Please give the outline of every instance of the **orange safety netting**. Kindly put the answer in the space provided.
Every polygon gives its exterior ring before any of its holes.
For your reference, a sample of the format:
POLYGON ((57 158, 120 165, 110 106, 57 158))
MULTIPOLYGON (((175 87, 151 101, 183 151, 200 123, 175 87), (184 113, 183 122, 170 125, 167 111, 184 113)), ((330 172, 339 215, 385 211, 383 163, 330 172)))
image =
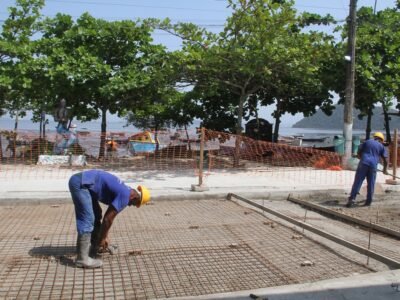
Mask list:
POLYGON ((205 149, 208 149, 211 168, 236 168, 257 166, 292 167, 311 167, 319 169, 336 169, 341 164, 340 157, 337 153, 316 149, 289 145, 285 144, 254 140, 244 136, 240 136, 224 133, 208 130, 206 130, 205 149))
MULTIPOLYGON (((193 170, 194 174, 198 174, 200 157, 201 139, 200 132, 190 132, 183 130, 168 130, 156 132, 109 132, 103 135, 98 132, 76 131, 73 136, 74 140, 71 146, 66 147, 71 140, 71 136, 58 134, 54 132, 48 133, 43 138, 33 131, 20 131, 16 134, 10 131, 1 131, 0 138, 1 145, 0 150, 1 163, 0 170, 7 177, 30 173, 35 174, 39 168, 57 168, 60 177, 69 175, 71 170, 77 170, 95 168, 110 170, 114 169, 131 171, 142 170, 193 170)), ((248 137, 209 130, 204 130, 204 155, 203 168, 206 173, 216 170, 225 170, 236 169, 252 171, 256 169, 264 169, 273 168, 279 170, 298 168, 305 168, 331 170, 341 170, 340 157, 337 153, 315 149, 270 142, 254 140, 248 137)))

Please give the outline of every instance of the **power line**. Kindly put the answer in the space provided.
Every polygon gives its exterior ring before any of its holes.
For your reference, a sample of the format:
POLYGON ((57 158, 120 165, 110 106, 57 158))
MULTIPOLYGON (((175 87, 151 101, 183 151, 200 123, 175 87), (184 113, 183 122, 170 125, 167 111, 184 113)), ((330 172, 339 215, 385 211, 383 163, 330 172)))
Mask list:
POLYGON ((345 8, 335 7, 319 6, 303 5, 295 5, 295 7, 311 8, 318 9, 325 9, 332 10, 330 9, 339 10, 346 10, 345 8))
POLYGON ((197 11, 218 12, 226 11, 226 10, 204 9, 198 8, 180 7, 158 6, 140 5, 136 4, 118 3, 93 2, 85 1, 70 0, 66 1, 60 0, 47 0, 47 2, 60 3, 65 3, 72 4, 70 3, 79 4, 100 5, 111 6, 132 7, 153 8, 161 9, 182 10, 197 11))
MULTIPOLYGON (((48 3, 57 3, 80 4, 97 5, 108 6, 131 7, 137 7, 157 9, 181 10, 193 11, 216 12, 226 12, 226 10, 210 9, 197 8, 183 7, 162 6, 142 5, 137 4, 119 3, 108 3, 95 1, 93 2, 81 0, 47 0, 48 3)), ((337 10, 345 10, 344 8, 336 7, 321 6, 303 5, 295 5, 295 7, 311 8, 316 9, 328 9, 328 10, 332 9, 337 10)))
MULTIPOLYGON (((133 7, 139 7, 157 9, 183 10, 193 11, 220 12, 226 12, 226 10, 205 9, 199 8, 182 7, 160 6, 141 5, 137 4, 121 3, 108 3, 96 1, 92 2, 83 0, 47 0, 47 4, 52 2, 55 3, 82 4, 97 5, 110 6, 133 7)), ((330 9, 339 10, 347 10, 343 7, 334 7, 324 6, 302 5, 295 5, 298 9, 299 7, 315 9, 323 9, 332 10, 330 9)), ((117 20, 122 18, 120 17, 101 17, 107 19, 115 19, 117 20)), ((198 23, 192 20, 193 21, 188 20, 189 21, 174 21, 177 22, 187 22, 198 23)), ((0 14, 9 14, 6 12, 0 12, 0 14)), ((216 25, 212 24, 211 26, 223 26, 221 25, 216 25)), ((77 15, 72 17, 77 18, 77 15)))
MULTIPOLYGON (((227 21, 226 20, 210 19, 177 19, 169 18, 169 21, 170 19, 172 23, 193 23, 199 25, 211 27, 216 26, 224 26, 223 22, 227 21), (201 23, 204 22, 208 22, 204 24, 201 23), (219 25, 218 22, 222 22, 219 25)), ((112 21, 135 20, 133 19, 126 19, 119 17, 109 17, 93 16, 93 17, 110 21, 112 21)), ((57 16, 54 14, 48 14, 44 15, 44 14, 40 16, 47 18, 45 17, 53 18, 57 16)), ((68 15, 71 16, 74 20, 82 16, 80 15, 81 16, 72 15, 68 15)), ((5 12, 0 12, 0 15, 4 15, 8 16, 9 14, 5 12)), ((156 18, 159 19, 164 19, 162 18, 156 18)))
MULTIPOLYGON (((118 6, 127 7, 136 7, 151 8, 164 9, 181 10, 204 11, 221 12, 225 12, 226 10, 207 9, 197 8, 181 7, 159 6, 153 6, 133 4, 121 3, 114 3, 96 2, 98 1, 92 2, 87 1, 79 0, 81 1, 75 0, 70 1, 64 0, 47 0, 48 2, 61 3, 87 4, 92 5, 118 6)), ((311 8, 318 9, 326 9, 331 10, 329 9, 340 10, 346 10, 345 8, 341 7, 318 6, 308 5, 295 5, 295 7, 311 8)))

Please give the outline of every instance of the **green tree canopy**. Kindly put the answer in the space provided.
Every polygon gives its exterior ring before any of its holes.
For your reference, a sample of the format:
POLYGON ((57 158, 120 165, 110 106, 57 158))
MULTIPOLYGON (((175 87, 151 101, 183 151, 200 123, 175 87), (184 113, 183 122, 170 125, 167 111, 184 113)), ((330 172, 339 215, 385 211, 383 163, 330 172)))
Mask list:
MULTIPOLYGON (((356 50, 356 70, 355 93, 355 107, 362 112, 361 116, 368 116, 369 119, 367 123, 366 134, 368 138, 371 130, 371 120, 373 108, 377 105, 382 105, 385 115, 385 127, 387 131, 387 137, 390 142, 390 137, 389 118, 387 112, 393 104, 393 100, 398 97, 399 93, 400 49, 400 11, 396 8, 391 8, 380 11, 376 13, 369 7, 361 7, 358 11, 356 50)), ((346 42, 346 26, 343 26, 338 29, 342 30, 343 41, 337 45, 343 56, 336 58, 339 60, 337 72, 340 72, 344 66, 344 49, 346 42)), ((336 79, 336 90, 340 96, 342 103, 344 100, 344 80, 336 79)))
POLYGON ((0 107, 3 111, 6 110, 17 117, 25 115, 25 110, 29 109, 33 91, 32 87, 34 64, 32 37, 35 33, 37 29, 37 22, 40 16, 40 11, 44 4, 44 0, 16 0, 16 7, 9 7, 9 16, 4 22, 0 36, 0 107))
POLYGON ((324 87, 322 80, 322 62, 327 56, 331 48, 331 39, 322 33, 304 32, 303 27, 309 24, 329 22, 330 18, 322 18, 311 14, 299 16, 293 7, 294 1, 253 0, 249 1, 230 1, 229 4, 232 9, 232 14, 227 20, 223 31, 216 35, 192 24, 178 24, 173 26, 166 21, 159 26, 183 38, 184 64, 184 80, 193 84, 195 92, 199 97, 199 104, 208 107, 202 110, 209 112, 219 108, 226 111, 220 113, 214 112, 212 116, 232 115, 232 107, 236 118, 235 132, 241 134, 243 116, 249 113, 245 109, 255 106, 246 104, 254 94, 260 93, 264 98, 254 98, 264 105, 269 105, 275 101, 285 101, 285 105, 280 106, 279 115, 285 112, 312 111, 324 101, 330 101, 330 95, 324 87))
POLYGON ((88 121, 102 117, 101 131, 103 135, 100 148, 100 158, 104 155, 104 141, 106 129, 106 112, 123 116, 124 114, 147 104, 142 99, 143 95, 147 94, 146 87, 150 89, 151 72, 156 66, 154 61, 158 61, 157 57, 165 52, 164 47, 152 43, 151 33, 152 29, 146 22, 136 21, 117 21, 111 22, 94 18, 86 13, 73 22, 69 16, 59 14, 56 18, 47 20, 43 28, 43 37, 40 42, 42 51, 40 58, 43 64, 57 103, 60 98, 65 98, 71 109, 72 114, 82 121, 88 121))

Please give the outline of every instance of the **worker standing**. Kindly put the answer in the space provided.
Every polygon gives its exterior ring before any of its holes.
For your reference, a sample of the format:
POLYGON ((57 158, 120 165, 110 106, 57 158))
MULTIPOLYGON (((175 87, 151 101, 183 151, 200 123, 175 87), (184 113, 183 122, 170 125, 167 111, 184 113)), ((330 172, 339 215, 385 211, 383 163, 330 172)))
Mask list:
POLYGON ((148 189, 143 186, 132 188, 128 186, 119 178, 107 172, 100 170, 88 170, 72 175, 69 181, 69 188, 75 208, 76 224, 78 233, 77 246, 77 255, 76 266, 86 268, 97 268, 102 266, 102 261, 96 258, 97 252, 105 252, 111 248, 108 239, 108 234, 115 218, 125 207, 133 205, 139 208, 150 200, 150 194, 148 189), (102 211, 99 202, 105 203, 109 207, 102 219, 102 211))
POLYGON ((374 189, 375 185, 378 162, 379 164, 381 157, 383 162, 383 173, 387 175, 387 160, 388 154, 386 149, 383 144, 384 140, 384 135, 380 132, 376 132, 373 137, 373 139, 368 140, 361 144, 358 150, 357 156, 360 160, 355 175, 354 181, 348 201, 346 205, 349 208, 355 206, 355 201, 356 197, 359 192, 363 182, 366 177, 367 180, 367 199, 363 206, 370 206, 373 200, 374 189))

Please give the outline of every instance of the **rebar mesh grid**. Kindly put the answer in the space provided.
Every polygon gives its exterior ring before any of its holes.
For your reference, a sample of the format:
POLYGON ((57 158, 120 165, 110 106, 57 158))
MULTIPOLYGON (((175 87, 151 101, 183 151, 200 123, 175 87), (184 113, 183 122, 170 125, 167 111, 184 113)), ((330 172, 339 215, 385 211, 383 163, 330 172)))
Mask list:
POLYGON ((205 200, 193 201, 160 201, 139 209, 131 208, 124 210, 114 223, 110 234, 111 242, 119 246, 118 255, 103 255, 103 269, 85 270, 74 267, 76 235, 73 204, 0 207, 0 254, 3 259, 0 263, 0 298, 35 299, 80 299, 85 298, 108 299, 142 299, 209 294, 313 281, 370 272, 367 268, 342 257, 307 238, 293 239, 294 230, 275 223, 252 210, 240 206, 230 201, 205 200), (313 265, 301 266, 305 260, 313 260, 313 265))
MULTIPOLYGON (((400 232, 400 208, 397 202, 397 198, 386 197, 386 199, 380 195, 376 195, 372 205, 368 207, 360 206, 355 207, 349 210, 338 207, 333 207, 333 209, 342 214, 349 215, 358 219, 385 227, 395 231, 400 232)), ((400 247, 400 243, 398 239, 388 237, 384 234, 372 230, 372 238, 369 247, 374 251, 396 260, 400 262, 400 253, 398 250, 400 247), (389 247, 382 245, 394 245, 389 247)), ((364 247, 368 247, 369 242, 365 239, 355 238, 352 241, 364 247)), ((322 202, 318 205, 325 205, 327 204, 322 202)))
MULTIPOLYGON (((294 219, 302 221, 317 227, 329 231, 329 228, 341 228, 342 232, 347 233, 345 239, 362 247, 366 248, 395 260, 400 261, 400 252, 397 250, 400 249, 400 241, 396 238, 387 235, 373 230, 371 231, 371 235, 369 238, 369 230, 364 228, 361 226, 352 224, 335 217, 331 218, 317 212, 303 208, 296 204, 289 203, 285 203, 285 205, 278 205, 269 201, 265 201, 262 205, 272 208, 294 219)), ((341 213, 356 216, 361 219, 367 220, 375 214, 377 207, 362 207, 356 213, 354 209, 348 210, 340 210, 341 213)), ((384 208, 382 205, 380 209, 384 208)))

